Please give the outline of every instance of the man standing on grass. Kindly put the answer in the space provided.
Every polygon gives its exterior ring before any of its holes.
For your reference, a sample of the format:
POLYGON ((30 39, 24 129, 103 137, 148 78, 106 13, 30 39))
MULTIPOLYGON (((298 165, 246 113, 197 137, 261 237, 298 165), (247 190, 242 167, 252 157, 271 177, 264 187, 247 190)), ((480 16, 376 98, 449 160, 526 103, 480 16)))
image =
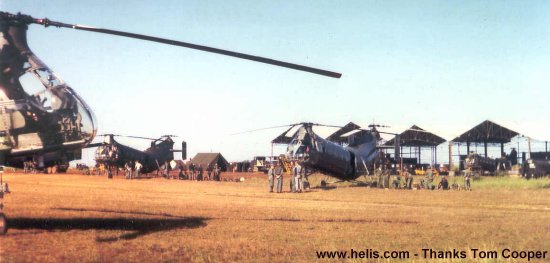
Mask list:
POLYGON ((269 192, 271 193, 273 192, 274 184, 274 166, 275 165, 271 164, 270 169, 268 171, 268 178, 269 188, 269 192))
POLYGON ((295 192, 302 192, 302 182, 301 178, 302 172, 302 168, 298 162, 296 160, 293 169, 293 173, 294 177, 291 179, 294 180, 294 188, 295 192))
POLYGON ((142 164, 137 160, 135 160, 135 168, 136 178, 139 178, 141 175, 142 164))
POLYGON ((470 191, 471 191, 471 186, 470 181, 472 174, 472 169, 470 166, 466 171, 464 175, 465 185, 465 190, 470 191))
POLYGON ((283 177, 283 169, 282 167, 278 162, 276 166, 274 169, 274 174, 277 181, 277 193, 282 193, 283 177))

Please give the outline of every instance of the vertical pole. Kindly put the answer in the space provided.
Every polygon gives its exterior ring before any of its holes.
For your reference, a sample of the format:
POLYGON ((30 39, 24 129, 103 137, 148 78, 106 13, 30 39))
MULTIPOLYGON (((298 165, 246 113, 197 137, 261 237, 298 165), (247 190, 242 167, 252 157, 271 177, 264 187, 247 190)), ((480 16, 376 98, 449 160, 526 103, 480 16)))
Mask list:
POLYGON ((437 148, 436 147, 432 148, 434 149, 434 164, 437 164, 437 148))
POLYGON ((470 152, 470 143, 468 140, 467 145, 467 151, 466 155, 468 155, 470 152))
POLYGON ((486 158, 488 157, 487 150, 487 143, 485 140, 484 145, 484 154, 486 158))
POLYGON ((504 151, 504 147, 502 142, 501 145, 501 157, 504 157, 505 156, 504 151))
POLYGON ((271 164, 273 164, 274 160, 273 145, 273 143, 271 143, 271 155, 270 160, 271 158, 271 164))
POLYGON ((421 158, 421 148, 419 147, 417 147, 418 151, 418 162, 421 164, 422 163, 421 158))
POLYGON ((531 139, 532 138, 528 137, 528 157, 530 160, 531 156, 531 139))
POLYGON ((548 152, 548 141, 545 141, 545 152, 548 152))
POLYGON ((449 171, 452 170, 452 144, 453 143, 449 142, 449 171))

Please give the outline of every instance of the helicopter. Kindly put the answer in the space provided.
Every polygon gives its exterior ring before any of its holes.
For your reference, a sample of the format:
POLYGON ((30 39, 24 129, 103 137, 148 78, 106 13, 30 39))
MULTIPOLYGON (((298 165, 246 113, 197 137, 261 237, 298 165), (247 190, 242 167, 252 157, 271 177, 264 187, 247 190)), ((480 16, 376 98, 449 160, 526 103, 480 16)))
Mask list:
MULTIPOLYGON (((38 24, 47 27, 67 28, 126 37, 199 50, 311 73, 334 78, 340 78, 342 74, 335 72, 253 55, 179 41, 120 31, 58 22, 47 19, 39 19, 19 13, 15 14, 0 11, 0 165, 6 165, 17 168, 23 168, 26 161, 36 162, 39 169, 82 158, 82 149, 91 143, 97 132, 97 122, 93 111, 77 93, 32 52, 27 42, 27 30, 30 24, 38 24)), ((4 214, 0 213, 0 226, 6 227, 4 214)))
POLYGON ((182 159, 186 160, 186 142, 182 140, 182 150, 173 150, 174 141, 172 139, 175 135, 164 135, 159 138, 151 138, 135 136, 129 136, 110 134, 105 134, 103 135, 98 135, 104 137, 103 143, 93 144, 89 146, 98 146, 95 153, 95 157, 96 163, 104 165, 108 175, 111 179, 113 167, 116 171, 126 165, 133 164, 136 160, 142 165, 141 172, 145 174, 158 170, 167 162, 174 159, 174 152, 182 152, 182 159), (115 136, 139 139, 151 140, 150 147, 143 151, 141 151, 118 142, 114 138, 115 136))
MULTIPOLYGON (((313 131, 313 126, 318 126, 338 128, 345 128, 340 126, 329 125, 307 122, 303 122, 284 126, 272 127, 273 128, 284 127, 289 126, 289 128, 272 142, 288 142, 287 150, 284 156, 286 160, 296 161, 307 168, 321 172, 342 181, 354 181, 363 175, 371 175, 376 168, 384 168, 388 161, 381 149, 386 147, 378 145, 381 140, 380 134, 383 133, 399 136, 394 133, 382 132, 378 131, 375 127, 387 127, 380 125, 369 125, 370 129, 363 129, 359 127, 354 127, 348 130, 342 137, 347 137, 347 141, 346 145, 340 144, 324 138, 320 136, 313 131), (296 128, 294 127, 299 127, 292 136, 287 136, 287 133, 296 128)), ((395 151, 397 156, 399 156, 399 140, 396 140, 395 151)))
POLYGON ((93 140, 97 131, 97 121, 91 109, 77 93, 32 52, 27 43, 27 29, 30 24, 38 24, 47 27, 67 28, 126 37, 183 47, 289 68, 335 78, 341 78, 340 73, 310 67, 242 53, 184 42, 126 32, 58 22, 47 19, 39 19, 23 14, 13 14, 0 11, 0 164, 21 168, 26 161, 35 161, 40 169, 61 163, 66 165, 69 161, 80 159, 82 154, 81 150, 93 140))

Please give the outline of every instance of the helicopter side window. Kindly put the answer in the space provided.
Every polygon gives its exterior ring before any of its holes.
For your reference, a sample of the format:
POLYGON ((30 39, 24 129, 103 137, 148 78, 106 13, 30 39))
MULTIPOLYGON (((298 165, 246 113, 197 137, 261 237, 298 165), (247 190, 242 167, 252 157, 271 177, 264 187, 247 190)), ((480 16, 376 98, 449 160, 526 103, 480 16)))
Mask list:
POLYGON ((32 95, 36 94, 42 91, 46 88, 42 82, 38 79, 35 76, 32 72, 28 71, 19 77, 19 81, 22 86, 27 94, 32 95))

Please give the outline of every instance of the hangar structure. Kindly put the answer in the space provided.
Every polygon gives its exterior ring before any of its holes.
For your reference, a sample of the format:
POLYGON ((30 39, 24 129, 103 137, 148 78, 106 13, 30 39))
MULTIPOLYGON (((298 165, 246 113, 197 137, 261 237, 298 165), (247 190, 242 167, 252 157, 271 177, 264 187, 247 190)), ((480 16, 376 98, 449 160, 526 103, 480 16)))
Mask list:
POLYGON ((393 138, 387 141, 384 145, 390 147, 396 145, 396 138, 399 138, 400 153, 404 163, 421 164, 421 155, 422 149, 429 149, 431 153, 431 164, 437 164, 437 146, 447 141, 445 139, 435 134, 425 130, 416 125, 412 125, 412 126, 393 138), (408 148, 408 153, 403 150, 408 148))
POLYGON ((484 156, 488 158, 487 149, 489 145, 500 145, 501 153, 504 153, 504 143, 510 143, 511 139, 519 135, 519 133, 504 127, 489 120, 485 120, 485 121, 465 132, 452 140, 451 139, 451 143, 456 144, 460 144, 465 143, 467 148, 467 153, 470 153, 470 144, 482 144, 484 148, 484 156))

